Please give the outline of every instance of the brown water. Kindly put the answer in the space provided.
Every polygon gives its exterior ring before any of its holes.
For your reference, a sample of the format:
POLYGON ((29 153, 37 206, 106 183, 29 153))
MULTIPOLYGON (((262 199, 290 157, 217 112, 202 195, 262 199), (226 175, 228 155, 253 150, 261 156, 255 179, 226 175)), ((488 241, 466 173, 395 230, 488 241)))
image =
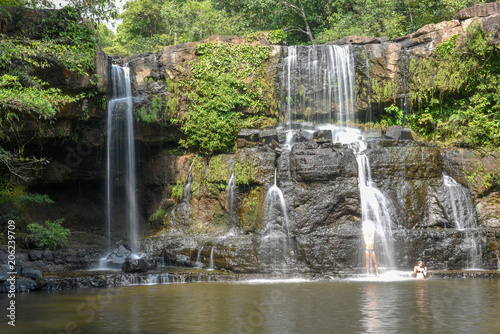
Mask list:
POLYGON ((7 294, 0 295, 0 304, 3 314, 0 326, 0 333, 238 333, 500 333, 500 279, 460 279, 446 280, 432 279, 424 281, 407 280, 399 281, 353 281, 343 280, 321 281, 256 281, 233 283, 200 283, 136 286, 107 289, 91 289, 75 291, 17 293, 16 300, 16 328, 8 327, 6 318, 7 294))

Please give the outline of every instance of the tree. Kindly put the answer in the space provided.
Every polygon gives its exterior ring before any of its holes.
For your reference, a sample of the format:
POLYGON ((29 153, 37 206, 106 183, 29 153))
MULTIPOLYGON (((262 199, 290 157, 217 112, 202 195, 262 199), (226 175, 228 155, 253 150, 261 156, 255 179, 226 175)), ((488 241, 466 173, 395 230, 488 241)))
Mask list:
POLYGON ((186 42, 199 41, 215 34, 222 35, 242 34, 244 31, 241 27, 237 18, 234 18, 222 11, 214 8, 210 0, 205 0, 201 1, 195 0, 175 0, 168 1, 163 5, 161 15, 168 27, 166 33, 170 36, 174 36, 174 43, 182 43, 186 42))
POLYGON ((314 30, 321 26, 321 13, 326 3, 324 0, 282 0, 278 1, 272 0, 232 0, 228 1, 212 0, 214 4, 215 8, 223 9, 232 15, 238 16, 244 23, 245 27, 248 31, 271 30, 275 30, 280 29, 291 32, 298 32, 301 36, 296 36, 297 41, 301 40, 309 42, 313 41, 314 30))
MULTIPOLYGON (((95 52, 95 41, 93 28, 87 22, 83 22, 75 8, 67 7, 63 9, 47 13, 47 17, 41 17, 39 22, 40 26, 31 36, 12 37, 0 34, 0 162, 11 174, 24 180, 29 180, 40 165, 46 160, 42 157, 35 157, 24 152, 27 144, 37 137, 38 129, 42 122, 49 122, 55 119, 56 114, 63 105, 74 102, 80 99, 82 95, 67 95, 37 77, 37 73, 42 69, 57 66, 61 67, 71 72, 87 75, 87 70, 93 69, 93 59, 95 52), (26 124, 32 124, 30 130, 26 131, 26 124)), ((10 12, 0 13, 4 20, 11 20, 10 12)), ((24 6, 28 2, 19 2, 24 6)), ((21 11, 29 9, 20 8, 21 11)))

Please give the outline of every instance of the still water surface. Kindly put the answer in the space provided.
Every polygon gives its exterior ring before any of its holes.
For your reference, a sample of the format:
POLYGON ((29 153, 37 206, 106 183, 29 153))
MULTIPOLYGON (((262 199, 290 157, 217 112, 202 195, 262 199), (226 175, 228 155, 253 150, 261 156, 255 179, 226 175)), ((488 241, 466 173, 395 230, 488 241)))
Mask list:
MULTIPOLYGON (((424 281, 405 280, 399 281, 353 280, 309 281, 296 280, 276 281, 252 281, 232 283, 200 283, 134 286, 109 289, 91 289, 71 291, 25 293, 16 295, 16 327, 7 326, 5 315, 0 326, 0 333, 218 333, 500 333, 500 279, 432 279, 424 281)), ((6 294, 1 294, 0 301, 3 315, 8 301, 6 294)))

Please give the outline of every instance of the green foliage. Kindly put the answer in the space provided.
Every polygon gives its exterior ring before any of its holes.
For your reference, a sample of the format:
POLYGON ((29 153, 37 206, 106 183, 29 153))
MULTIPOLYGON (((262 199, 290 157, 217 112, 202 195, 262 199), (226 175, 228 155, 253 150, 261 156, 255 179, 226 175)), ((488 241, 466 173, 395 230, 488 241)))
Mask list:
POLYGON ((459 10, 486 1, 482 0, 449 0, 445 1, 435 0, 404 1, 382 0, 373 0, 369 1, 361 0, 334 0, 327 3, 318 14, 322 21, 322 28, 316 37, 315 43, 323 43, 351 35, 373 36, 394 38, 414 32, 425 25, 437 23, 450 20, 459 10))
POLYGON ((98 24, 95 31, 97 40, 97 42, 102 49, 104 50, 104 49, 109 47, 113 47, 115 35, 114 34, 105 24, 98 24))
MULTIPOLYGON (((24 145, 38 134, 34 132, 31 137, 20 135, 21 125, 27 120, 37 123, 53 120, 62 106, 79 100, 83 95, 71 95, 63 94, 59 89, 51 87, 45 82, 37 77, 37 73, 44 69, 51 68, 59 68, 67 73, 73 72, 79 75, 87 75, 87 71, 93 69, 93 59, 95 52, 95 43, 93 30, 89 24, 84 22, 75 8, 68 7, 63 10, 49 12, 48 16, 39 22, 32 39, 24 37, 10 37, 0 34, 0 160, 14 175, 27 180, 33 172, 44 162, 43 158, 25 157, 24 152, 24 145)), ((98 78, 90 78, 91 82, 97 83, 98 78)))
POLYGON ((169 196, 173 199, 177 201, 179 201, 182 199, 183 193, 184 184, 180 181, 176 182, 176 183, 169 186, 169 196))
POLYGON ((488 39, 478 25, 472 25, 468 30, 466 36, 459 37, 454 36, 447 41, 437 46, 433 58, 428 59, 412 60, 410 70, 412 80, 410 95, 413 105, 413 112, 414 116, 413 125, 414 130, 430 139, 441 140, 463 147, 494 146, 500 145, 500 94, 497 89, 500 82, 500 56, 498 47, 488 43, 488 39))
POLYGON ((399 108, 393 104, 391 106, 384 108, 385 112, 386 112, 384 116, 383 114, 382 121, 384 122, 388 125, 390 126, 395 125, 399 125, 400 126, 408 124, 409 120, 410 120, 410 116, 405 113, 405 111, 399 108))
POLYGON ((235 174, 236 184, 239 185, 250 185, 251 182, 254 178, 254 171, 255 165, 251 162, 250 162, 235 160, 234 172, 235 174))
POLYGON ((34 203, 39 204, 53 204, 54 202, 47 194, 27 193, 19 197, 20 202, 21 201, 34 203))
POLYGON ((55 221, 45 221, 44 226, 37 223, 29 224, 28 229, 29 234, 32 239, 39 247, 43 247, 51 249, 55 249, 59 247, 63 247, 67 244, 67 240, 71 233, 70 233, 69 229, 63 227, 62 224, 64 221, 64 219, 59 219, 55 221))
POLYGON ((193 159, 191 172, 193 177, 193 180, 191 186, 192 193, 195 197, 203 194, 210 195, 217 195, 220 191, 224 191, 226 189, 228 180, 230 175, 230 170, 223 155, 219 155, 210 158, 199 156, 197 156, 193 159))
POLYGON ((161 220, 164 216, 166 212, 166 210, 164 209, 159 209, 149 217, 149 221, 161 220))
POLYGON ((278 30, 273 30, 269 31, 268 38, 269 42, 272 44, 279 44, 287 40, 287 34, 284 30, 280 29, 276 29, 278 30))
POLYGON ((197 45, 196 52, 199 57, 199 62, 192 64, 192 79, 186 83, 190 101, 190 111, 182 121, 182 131, 188 136, 179 142, 186 148, 196 150, 203 154, 211 154, 231 151, 234 147, 238 130, 242 127, 252 126, 258 119, 257 115, 264 113, 268 107, 264 102, 269 91, 264 92, 260 88, 264 81, 261 76, 264 62, 269 58, 269 51, 268 47, 217 43, 208 42, 197 45), (252 78, 251 84, 246 83, 252 78))
POLYGON ((138 120, 142 120, 143 122, 150 123, 157 122, 166 123, 168 119, 164 114, 163 111, 166 108, 162 108, 162 98, 157 95, 153 95, 151 104, 147 110, 143 107, 137 112, 138 116, 138 120))

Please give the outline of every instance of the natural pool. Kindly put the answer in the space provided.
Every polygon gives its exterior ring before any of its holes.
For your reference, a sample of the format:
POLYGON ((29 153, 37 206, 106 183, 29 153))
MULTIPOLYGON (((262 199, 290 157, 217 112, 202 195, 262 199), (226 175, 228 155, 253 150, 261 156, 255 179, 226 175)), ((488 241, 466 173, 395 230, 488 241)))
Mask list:
MULTIPOLYGON (((308 281, 300 279, 290 280, 259 280, 229 283, 196 283, 134 286, 106 289, 87 289, 68 291, 20 293, 16 295, 16 328, 8 327, 4 318, 1 333, 223 333, 451 333, 494 333, 500 331, 500 279, 432 279, 421 281, 406 279, 391 280, 383 277, 308 281)), ((4 311, 8 302, 5 294, 1 299, 1 306, 4 311)))

